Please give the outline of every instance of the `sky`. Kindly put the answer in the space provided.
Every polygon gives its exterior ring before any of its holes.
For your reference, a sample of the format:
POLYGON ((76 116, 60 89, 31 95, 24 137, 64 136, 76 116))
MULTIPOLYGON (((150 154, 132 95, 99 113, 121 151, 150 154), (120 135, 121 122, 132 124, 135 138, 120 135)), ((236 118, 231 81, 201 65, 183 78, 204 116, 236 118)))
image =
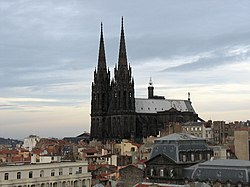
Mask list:
POLYGON ((97 60, 100 32, 100 24, 103 22, 107 64, 113 75, 113 69, 118 60, 118 55, 121 17, 124 17, 125 34, 128 60, 132 68, 135 84, 136 97, 143 98, 147 97, 147 88, 150 77, 152 77, 155 89, 155 94, 164 96, 169 99, 187 99, 189 91, 191 95, 191 100, 194 108, 201 118, 205 120, 244 121, 250 119, 250 10, 250 1, 246 0, 239 1, 235 0, 159 0, 155 1, 135 0, 122 1, 116 0, 99 1, 95 0, 44 0, 40 1, 32 0, 0 0, 0 137, 21 139, 33 133, 42 137, 56 137, 75 136, 90 130, 90 103, 91 83, 93 79, 93 72, 97 64, 97 60))

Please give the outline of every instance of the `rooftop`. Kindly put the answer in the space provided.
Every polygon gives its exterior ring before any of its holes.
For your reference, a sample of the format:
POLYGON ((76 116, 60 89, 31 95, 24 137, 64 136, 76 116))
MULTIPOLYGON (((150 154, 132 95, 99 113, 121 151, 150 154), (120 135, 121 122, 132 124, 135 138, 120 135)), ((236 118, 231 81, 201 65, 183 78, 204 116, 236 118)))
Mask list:
POLYGON ((166 99, 168 100, 162 99, 153 99, 139 98, 135 98, 135 104, 136 112, 139 113, 155 113, 163 111, 167 111, 171 109, 172 108, 176 109, 177 111, 184 112, 195 112, 192 106, 190 101, 186 100, 176 100, 166 99))
POLYGON ((156 139, 155 142, 165 140, 203 140, 205 139, 201 138, 188 134, 184 133, 174 133, 169 135, 156 139))

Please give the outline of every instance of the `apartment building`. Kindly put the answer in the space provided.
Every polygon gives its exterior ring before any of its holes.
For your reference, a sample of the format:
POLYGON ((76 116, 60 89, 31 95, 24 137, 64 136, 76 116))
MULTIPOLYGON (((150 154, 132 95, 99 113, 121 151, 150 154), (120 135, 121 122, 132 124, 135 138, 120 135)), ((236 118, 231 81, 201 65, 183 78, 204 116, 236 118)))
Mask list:
POLYGON ((88 167, 86 162, 61 162, 57 163, 37 164, 17 164, 0 166, 0 187, 91 187, 91 173, 87 172, 87 167, 88 167))

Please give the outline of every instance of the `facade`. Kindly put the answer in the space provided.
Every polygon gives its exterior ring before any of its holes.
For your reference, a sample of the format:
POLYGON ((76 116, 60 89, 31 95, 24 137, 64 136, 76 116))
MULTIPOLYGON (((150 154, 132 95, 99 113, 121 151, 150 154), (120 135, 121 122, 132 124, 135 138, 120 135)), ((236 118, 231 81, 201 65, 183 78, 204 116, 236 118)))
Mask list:
POLYGON ((213 137, 214 141, 213 141, 215 145, 223 145, 227 143, 227 137, 229 136, 229 132, 230 128, 229 124, 226 124, 225 121, 214 121, 213 124, 213 137))
POLYGON ((208 146, 205 139, 199 138, 188 134, 182 133, 177 133, 156 139, 151 154, 150 159, 146 163, 146 167, 145 174, 149 181, 154 182, 159 182, 176 184, 180 184, 184 183, 183 173, 183 169, 196 164, 210 159, 212 155, 212 150, 208 146))
POLYGON ((12 165, 0 166, 0 187, 42 187, 48 187, 46 186, 55 187, 70 187, 68 186, 77 187, 79 186, 84 187, 91 187, 91 174, 87 170, 87 162, 60 162, 62 163, 40 164, 34 164, 12 165))
POLYGON ((184 169, 184 178, 190 182, 205 182, 213 186, 213 185, 217 184, 219 186, 236 186, 234 185, 241 186, 250 186, 250 162, 248 161, 232 159, 220 159, 222 160, 217 160, 209 161, 192 166, 188 168, 184 169))
POLYGON ((234 133, 234 142, 235 154, 238 159, 245 160, 250 160, 250 154, 249 137, 249 131, 247 130, 236 130, 234 133))
POLYGON ((166 99, 162 96, 154 96, 154 89, 151 79, 148 88, 148 98, 135 98, 134 80, 132 74, 132 69, 128 63, 126 49, 123 22, 122 18, 121 34, 120 37, 120 44, 118 62, 114 69, 114 78, 110 78, 110 71, 107 67, 105 53, 103 30, 102 25, 101 28, 100 43, 99 47, 98 64, 94 72, 94 81, 92 82, 91 105, 91 138, 103 141, 128 139, 140 142, 142 141, 143 137, 156 136, 160 130, 166 128, 170 122, 178 122, 197 121, 198 117, 193 108, 190 99, 184 100, 176 100, 166 99))
POLYGON ((40 139, 40 137, 35 135, 31 135, 28 137, 24 138, 24 142, 23 147, 29 150, 29 151, 33 151, 32 150, 36 145, 39 141, 40 139))

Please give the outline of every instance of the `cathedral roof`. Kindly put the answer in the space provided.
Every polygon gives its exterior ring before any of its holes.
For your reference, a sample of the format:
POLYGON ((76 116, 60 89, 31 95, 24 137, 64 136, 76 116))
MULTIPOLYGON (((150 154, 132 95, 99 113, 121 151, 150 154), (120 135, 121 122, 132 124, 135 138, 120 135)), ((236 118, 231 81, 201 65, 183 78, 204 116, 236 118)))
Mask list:
POLYGON ((155 113, 163 111, 167 111, 171 109, 172 108, 176 109, 177 111, 184 112, 191 112, 195 113, 194 109, 191 104, 191 102, 187 100, 183 100, 159 99, 149 99, 139 98, 135 98, 135 104, 136 112, 139 113, 155 113))

